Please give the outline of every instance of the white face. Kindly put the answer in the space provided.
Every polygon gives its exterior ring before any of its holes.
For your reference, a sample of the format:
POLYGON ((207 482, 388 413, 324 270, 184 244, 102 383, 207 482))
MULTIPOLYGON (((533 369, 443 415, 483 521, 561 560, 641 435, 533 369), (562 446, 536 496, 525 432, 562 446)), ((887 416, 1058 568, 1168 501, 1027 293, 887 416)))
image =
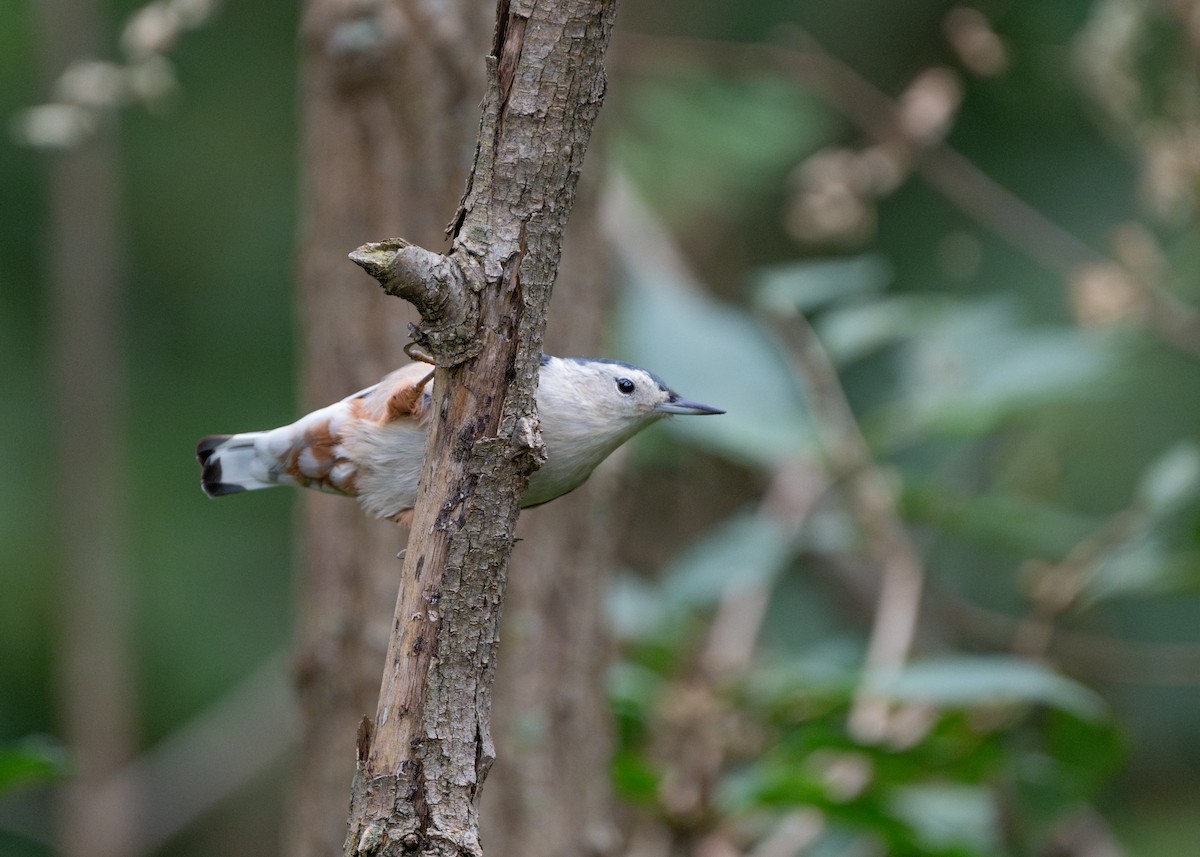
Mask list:
POLYGON ((619 445, 656 420, 672 414, 715 414, 723 411, 680 399, 660 378, 645 370, 617 361, 545 357, 542 364, 537 395, 538 409, 547 455, 547 462, 533 474, 524 502, 528 505, 535 505, 571 490, 585 479, 595 466, 619 445))
POLYGON ((610 422, 614 424, 647 423, 672 414, 696 415, 723 413, 719 409, 681 399, 662 379, 643 369, 623 362, 602 360, 555 360, 551 365, 543 368, 543 385, 549 384, 574 398, 574 413, 587 413, 589 422, 610 422))
POLYGON ((653 418, 665 416, 667 412, 658 410, 678 397, 659 379, 637 367, 615 363, 597 363, 592 365, 597 379, 588 386, 594 388, 613 411, 625 412, 636 418, 653 418))

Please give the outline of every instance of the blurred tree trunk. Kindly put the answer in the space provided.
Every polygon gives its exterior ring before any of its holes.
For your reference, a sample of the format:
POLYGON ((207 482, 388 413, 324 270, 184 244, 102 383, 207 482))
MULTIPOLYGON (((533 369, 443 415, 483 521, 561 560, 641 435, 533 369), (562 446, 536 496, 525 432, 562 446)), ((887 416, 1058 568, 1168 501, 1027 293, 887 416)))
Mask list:
MULTIPOLYGON (((486 4, 469 0, 435 3, 419 0, 309 0, 302 25, 303 199, 298 271, 305 364, 303 406, 319 407, 369 384, 403 362, 408 324, 417 317, 408 305, 387 296, 346 257, 349 250, 380 235, 404 235, 435 249, 460 197, 473 154, 490 16, 486 4)), ((302 742, 286 846, 288 854, 309 857, 339 853, 345 836, 347 796, 354 771, 356 729, 361 718, 375 707, 401 567, 395 556, 405 538, 395 525, 366 518, 353 502, 306 492, 300 519, 302 575, 296 665, 302 722, 302 742)))
MULTIPOLYGON (((119 181, 115 127, 104 122, 95 135, 53 158, 49 172, 49 238, 44 255, 52 296, 53 331, 52 352, 56 406, 54 426, 58 436, 57 489, 58 516, 64 523, 56 619, 59 623, 59 700, 74 770, 60 806, 58 842, 63 857, 116 857, 130 852, 136 813, 130 788, 100 786, 130 758, 135 744, 133 677, 127 637, 128 598, 122 543, 120 436, 125 372, 121 357, 119 310, 121 285, 119 181)), ((47 91, 71 62, 103 54, 99 4, 92 0, 45 0, 37 5, 42 31, 43 72, 47 91)))

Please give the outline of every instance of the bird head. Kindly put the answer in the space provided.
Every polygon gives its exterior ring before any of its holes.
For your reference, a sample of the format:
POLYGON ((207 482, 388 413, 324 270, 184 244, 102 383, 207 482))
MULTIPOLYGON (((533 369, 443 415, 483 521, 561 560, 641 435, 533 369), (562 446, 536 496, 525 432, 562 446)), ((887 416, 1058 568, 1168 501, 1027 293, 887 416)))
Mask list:
POLYGON ((604 458, 642 429, 656 421, 672 415, 724 414, 720 409, 683 399, 654 374, 630 364, 611 360, 544 356, 542 360, 537 393, 537 406, 548 459, 531 478, 523 503, 528 506, 548 501, 578 487, 604 458))
POLYGON ((544 423, 549 419, 574 434, 578 432, 625 439, 654 421, 673 415, 709 415, 725 413, 721 409, 684 399, 655 374, 636 366, 616 360, 584 358, 557 358, 548 356, 543 358, 538 394, 539 408, 544 423))

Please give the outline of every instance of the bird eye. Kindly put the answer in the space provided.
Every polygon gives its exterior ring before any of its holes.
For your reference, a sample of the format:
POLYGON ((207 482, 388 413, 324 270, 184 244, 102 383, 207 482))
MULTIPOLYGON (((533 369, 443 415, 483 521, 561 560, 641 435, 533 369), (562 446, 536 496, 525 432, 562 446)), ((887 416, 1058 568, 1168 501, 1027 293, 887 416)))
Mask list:
POLYGON ((635 384, 628 378, 621 377, 616 380, 617 387, 620 392, 627 395, 632 393, 635 389, 635 384))

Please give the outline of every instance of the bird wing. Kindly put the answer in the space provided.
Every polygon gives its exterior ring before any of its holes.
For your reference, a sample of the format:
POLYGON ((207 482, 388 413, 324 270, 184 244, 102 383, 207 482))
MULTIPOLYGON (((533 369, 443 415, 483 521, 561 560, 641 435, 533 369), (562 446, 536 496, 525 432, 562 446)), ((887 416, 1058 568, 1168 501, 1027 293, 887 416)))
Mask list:
POLYGON ((425 389, 433 374, 433 368, 426 363, 415 362, 395 370, 378 383, 349 397, 342 401, 350 403, 357 417, 381 424, 400 419, 411 419, 419 421, 424 418, 429 404, 425 389))
POLYGON ((271 456, 280 468, 279 481, 292 481, 302 486, 339 494, 357 495, 360 464, 348 455, 346 441, 367 426, 377 426, 407 419, 419 423, 426 417, 430 404, 426 388, 433 373, 429 364, 413 363, 395 370, 378 383, 327 407, 313 412, 290 425, 269 433, 265 439, 271 456))

